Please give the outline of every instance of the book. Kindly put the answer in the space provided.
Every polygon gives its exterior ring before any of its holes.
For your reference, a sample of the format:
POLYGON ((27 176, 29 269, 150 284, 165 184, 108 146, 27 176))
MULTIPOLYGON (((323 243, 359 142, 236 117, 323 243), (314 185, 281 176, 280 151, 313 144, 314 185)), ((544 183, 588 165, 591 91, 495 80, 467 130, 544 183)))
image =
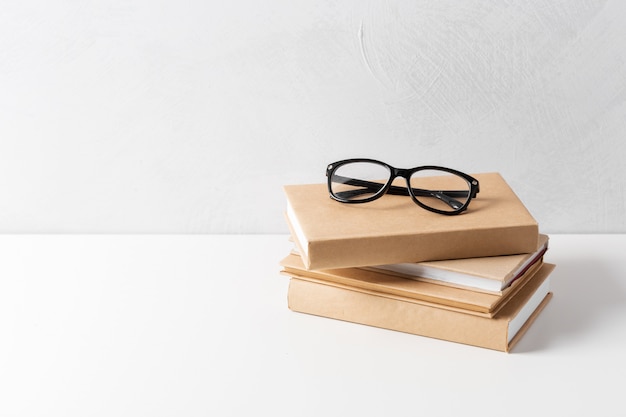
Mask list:
POLYGON ((410 301, 426 305, 487 317, 492 317, 500 311, 530 279, 542 265, 542 260, 538 261, 510 286, 499 294, 473 291, 468 289, 436 284, 432 282, 409 279, 394 274, 362 268, 343 268, 311 271, 304 268, 301 258, 294 254, 290 254, 279 263, 283 268, 281 273, 290 277, 308 281, 346 286, 366 292, 381 293, 391 298, 410 301))
POLYGON ((510 352, 525 333, 552 297, 549 277, 555 266, 545 262, 540 269, 519 292, 494 318, 488 318, 426 305, 406 300, 399 300, 380 293, 362 291, 353 287, 291 278, 288 291, 288 305, 292 311, 309 314, 449 341, 506 352, 510 352))
POLYGON ((286 218, 307 270, 377 265, 530 253, 536 251, 539 233, 537 222, 499 173, 486 173, 473 175, 480 183, 480 193, 467 211, 460 215, 446 216, 425 210, 414 204, 409 197, 397 195, 386 195, 374 201, 363 204, 343 204, 330 199, 326 184, 285 185, 283 189, 287 200, 286 218))
POLYGON ((439 284, 457 286, 474 290, 500 294, 514 282, 526 273, 534 264, 542 259, 548 248, 549 239, 547 235, 540 234, 537 248, 533 253, 525 254, 484 257, 413 263, 405 263, 373 266, 368 268, 377 271, 391 273, 406 278, 437 283, 439 284))

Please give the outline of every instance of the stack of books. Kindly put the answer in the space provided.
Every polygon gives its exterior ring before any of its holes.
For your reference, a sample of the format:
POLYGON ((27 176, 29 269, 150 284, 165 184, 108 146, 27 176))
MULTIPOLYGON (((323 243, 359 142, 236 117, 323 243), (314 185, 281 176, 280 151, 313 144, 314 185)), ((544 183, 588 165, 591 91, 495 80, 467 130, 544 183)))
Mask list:
POLYGON ((549 236, 540 233, 537 222, 499 173, 473 174, 480 183, 480 192, 467 211, 457 216, 445 216, 422 209, 405 196, 388 195, 366 204, 343 204, 330 199, 326 184, 284 185, 287 202, 286 218, 294 245, 292 250, 281 262, 281 273, 289 277, 288 306, 294 311, 507 352, 517 343, 551 298, 550 275, 555 265, 543 261, 548 247, 549 236))

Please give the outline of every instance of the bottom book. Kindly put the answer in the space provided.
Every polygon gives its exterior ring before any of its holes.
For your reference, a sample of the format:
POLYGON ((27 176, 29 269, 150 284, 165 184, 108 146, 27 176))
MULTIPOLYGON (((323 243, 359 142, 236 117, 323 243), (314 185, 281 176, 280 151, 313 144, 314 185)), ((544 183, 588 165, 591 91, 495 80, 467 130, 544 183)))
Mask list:
POLYGON ((429 337, 506 352, 510 351, 524 334, 551 298, 549 277, 556 265, 545 263, 519 293, 502 308, 494 318, 488 318, 398 299, 391 298, 383 294, 328 282, 291 277, 289 285, 288 298, 289 308, 294 311, 429 337))

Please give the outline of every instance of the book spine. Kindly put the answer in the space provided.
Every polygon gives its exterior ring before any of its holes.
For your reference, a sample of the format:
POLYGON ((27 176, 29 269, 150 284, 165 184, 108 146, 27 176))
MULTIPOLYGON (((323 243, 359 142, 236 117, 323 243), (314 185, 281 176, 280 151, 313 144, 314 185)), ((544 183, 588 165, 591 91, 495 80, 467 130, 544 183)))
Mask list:
POLYGON ((351 239, 310 241, 307 256, 302 257, 306 260, 306 268, 312 270, 379 265, 408 262, 418 262, 509 255, 536 252, 539 235, 538 226, 535 224, 522 226, 428 234, 392 236, 360 237, 351 239))
POLYGON ((507 333, 508 329, 508 321, 482 317, 394 299, 313 282, 305 281, 291 277, 288 292, 288 307, 293 311, 403 332, 501 351, 508 351, 507 333))

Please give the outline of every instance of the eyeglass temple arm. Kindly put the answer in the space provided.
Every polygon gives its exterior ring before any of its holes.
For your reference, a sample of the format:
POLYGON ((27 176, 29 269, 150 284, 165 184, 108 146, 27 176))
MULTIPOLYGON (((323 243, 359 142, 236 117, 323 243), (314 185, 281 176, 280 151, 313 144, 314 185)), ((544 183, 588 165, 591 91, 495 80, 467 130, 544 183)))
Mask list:
MULTIPOLYGON (((382 184, 379 183, 334 175, 334 178, 341 180, 337 182, 344 184, 365 187, 361 189, 349 190, 334 193, 339 197, 348 198, 378 190, 382 184)), ((463 204, 451 197, 467 197, 468 192, 455 190, 438 191, 424 190, 426 189, 411 188, 415 196, 434 197, 443 201, 451 207, 457 209, 463 206, 463 204)), ((408 188, 396 186, 391 186, 387 193, 394 195, 400 195, 409 196, 408 188)), ((475 198, 475 195, 470 196, 475 198)))

